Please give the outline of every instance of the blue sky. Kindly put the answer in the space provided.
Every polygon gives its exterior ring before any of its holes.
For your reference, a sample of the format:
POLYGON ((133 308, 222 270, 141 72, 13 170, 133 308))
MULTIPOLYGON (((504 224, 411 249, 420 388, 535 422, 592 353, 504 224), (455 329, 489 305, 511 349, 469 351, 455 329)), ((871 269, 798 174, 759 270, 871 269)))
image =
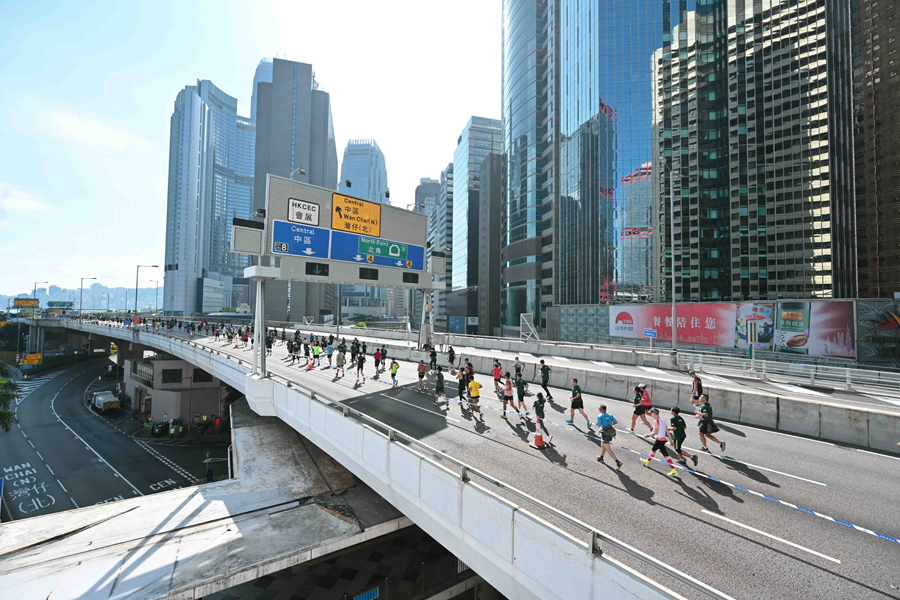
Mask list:
MULTIPOLYGON (((470 0, 451 3, 417 1, 267 2, 49 2, 6 0, 0 4, 4 32, 0 44, 0 294, 30 291, 35 279, 75 288, 80 277, 95 277, 106 286, 134 286, 135 264, 163 264, 169 121, 177 91, 204 78, 238 99, 239 113, 248 117, 253 72, 260 58, 276 56, 313 64, 321 88, 331 93, 339 161, 348 138, 375 137, 385 154, 393 204, 407 206, 420 177, 436 177, 452 159, 457 137, 471 115, 500 118, 500 0, 470 0)), ((142 287, 163 276, 161 271, 141 270, 142 287)))

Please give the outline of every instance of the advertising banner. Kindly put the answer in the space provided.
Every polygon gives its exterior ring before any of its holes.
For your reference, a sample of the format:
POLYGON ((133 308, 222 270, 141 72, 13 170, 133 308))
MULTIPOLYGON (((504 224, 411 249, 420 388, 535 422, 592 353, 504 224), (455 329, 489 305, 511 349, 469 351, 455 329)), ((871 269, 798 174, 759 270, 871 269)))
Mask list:
MULTIPOLYGON (((715 346, 723 348, 748 348, 747 324, 750 320, 759 322, 759 336, 755 349, 823 357, 852 359, 856 357, 853 301, 785 301, 776 303, 694 303, 677 305, 677 319, 678 343, 715 346)), ((654 305, 609 305, 609 336, 636 339, 646 339, 645 330, 656 330, 657 341, 672 341, 671 305, 658 304, 654 305)))

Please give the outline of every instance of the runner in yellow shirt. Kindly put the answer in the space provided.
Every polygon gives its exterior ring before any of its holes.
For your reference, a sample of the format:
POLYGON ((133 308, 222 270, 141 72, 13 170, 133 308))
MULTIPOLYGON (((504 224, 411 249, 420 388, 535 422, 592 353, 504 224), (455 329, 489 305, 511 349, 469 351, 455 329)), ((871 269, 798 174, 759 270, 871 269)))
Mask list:
POLYGON ((470 375, 468 386, 472 412, 480 415, 482 422, 485 420, 478 404, 480 395, 480 388, 483 386, 475 380, 474 375, 470 375))

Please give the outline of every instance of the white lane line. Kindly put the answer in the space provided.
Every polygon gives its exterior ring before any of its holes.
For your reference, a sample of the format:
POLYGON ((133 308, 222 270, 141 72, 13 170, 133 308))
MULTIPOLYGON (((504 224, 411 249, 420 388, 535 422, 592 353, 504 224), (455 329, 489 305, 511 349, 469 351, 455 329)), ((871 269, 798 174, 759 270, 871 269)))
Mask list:
POLYGON ((27 439, 28 437, 23 430, 22 432, 21 432, 23 436, 27 439))
POLYGON ((826 484, 787 473, 782 472, 743 461, 724 456, 712 455, 690 447, 685 446, 683 447, 695 453, 699 456, 706 455, 719 460, 725 461, 729 461, 749 466, 754 468, 789 477, 824 487, 828 487, 826 484))
POLYGON ((384 393, 379 394, 387 398, 407 405, 414 408, 418 409, 435 416, 439 416, 458 423, 462 421, 458 420, 438 412, 433 411, 396 398, 388 395, 384 393))
POLYGON ((835 444, 828 442, 794 435, 781 432, 772 431, 767 429, 763 429, 755 427, 739 425, 730 422, 726 424, 729 427, 735 427, 741 429, 747 429, 755 431, 790 437, 795 439, 817 443, 830 446, 835 446, 835 444))
POLYGON ((52 469, 49 465, 50 464, 45 464, 45 465, 52 475, 55 477, 55 474, 52 469))
POLYGON ((743 387, 747 387, 742 384, 725 378, 707 373, 703 373, 703 376, 709 380, 715 381, 728 384, 743 387))
POLYGON ((62 488, 64 492, 68 494, 68 492, 66 488, 63 485, 59 479, 56 479, 61 488, 62 488))
POLYGON ((79 508, 80 508, 76 502, 70 497, 71 502, 72 502, 76 509, 79 508))
POLYGON ((565 357, 559 356, 554 356, 553 359, 554 360, 566 362, 569 362, 569 359, 565 357))
POLYGON ((607 362, 602 361, 598 361, 592 360, 590 362, 596 365, 606 368, 613 368, 613 365, 607 362))
POLYGON ((883 454, 864 450, 860 449, 857 449, 857 451, 877 456, 879 456, 896 460, 900 460, 900 457, 883 454))
POLYGON ((37 456, 43 461, 45 462, 44 458, 42 457, 40 453, 36 451, 37 456))
POLYGON ((769 384, 775 387, 794 393, 799 394, 816 396, 821 397, 830 397, 826 394, 800 387, 787 384, 783 384, 779 383, 769 382, 769 384))
POLYGON ((900 406, 900 399, 887 397, 883 396, 879 396, 868 394, 863 394, 863 395, 877 400, 895 405, 900 406))
POLYGON ((33 444, 29 439, 28 442, 34 450, 35 446, 33 444))
POLYGON ((764 532, 757 529, 725 517, 703 509, 702 513, 715 517, 758 534, 780 542, 790 546, 841 565, 841 561, 837 559, 804 547, 794 543, 764 532))
POLYGON ((668 374, 664 371, 660 369, 653 367, 642 366, 638 366, 638 368, 647 372, 667 375, 668 374))
POLYGON ((56 413, 54 404, 59 392, 56 393, 51 401, 51 410, 56 417, 61 421, 72 434, 84 444, 86 448, 92 452, 118 476, 130 486, 131 486, 134 491, 140 495, 145 495, 137 489, 130 481, 125 478, 95 450, 88 445, 83 439, 63 422, 57 413, 56 413))

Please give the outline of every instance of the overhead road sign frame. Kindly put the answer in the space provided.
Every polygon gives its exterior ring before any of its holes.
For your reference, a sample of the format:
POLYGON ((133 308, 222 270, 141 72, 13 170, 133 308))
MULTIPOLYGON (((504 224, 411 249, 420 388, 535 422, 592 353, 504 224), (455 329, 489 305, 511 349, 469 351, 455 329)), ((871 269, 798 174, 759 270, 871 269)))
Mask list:
POLYGON ((14 301, 13 306, 19 308, 35 308, 39 307, 39 300, 28 298, 15 298, 14 301))
POLYGON ((377 238, 381 236, 382 210, 382 204, 352 197, 337 193, 332 194, 332 230, 353 233, 377 238))
POLYGON ((350 262, 360 264, 368 264, 398 269, 421 271, 425 269, 425 247, 353 234, 340 231, 332 231, 332 237, 331 260, 350 262))

